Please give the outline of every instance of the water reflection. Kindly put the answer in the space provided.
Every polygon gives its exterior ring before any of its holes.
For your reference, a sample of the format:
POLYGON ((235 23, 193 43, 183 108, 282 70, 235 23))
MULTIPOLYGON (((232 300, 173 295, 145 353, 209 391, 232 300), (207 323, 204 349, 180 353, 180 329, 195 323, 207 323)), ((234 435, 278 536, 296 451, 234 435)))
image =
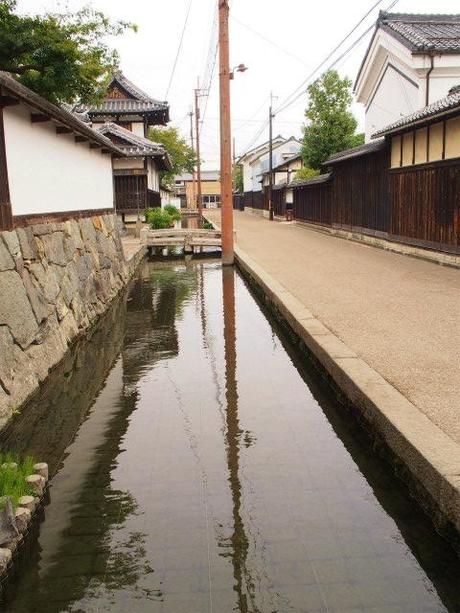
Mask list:
POLYGON ((19 417, 27 431, 22 441, 20 423, 6 435, 5 444, 49 458, 59 467, 52 485, 51 500, 32 559, 7 596, 6 610, 46 612, 71 611, 157 611, 163 613, 329 611, 460 611, 459 564, 387 468, 371 451, 366 437, 351 425, 326 386, 296 353, 280 331, 265 319, 238 274, 213 262, 145 265, 134 281, 127 301, 121 302, 105 326, 79 347, 70 363, 80 365, 55 373, 54 383, 40 400, 59 410, 53 418, 39 402, 19 417), (74 432, 78 420, 83 421, 75 437, 74 432), (79 392, 87 406, 78 405, 79 392))

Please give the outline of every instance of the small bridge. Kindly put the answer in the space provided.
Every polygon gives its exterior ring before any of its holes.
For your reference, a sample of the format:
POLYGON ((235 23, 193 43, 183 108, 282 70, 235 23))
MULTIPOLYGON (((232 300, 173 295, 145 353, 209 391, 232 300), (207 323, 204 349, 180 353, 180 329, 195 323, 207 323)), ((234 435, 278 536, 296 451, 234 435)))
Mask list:
POLYGON ((182 247, 185 253, 193 253, 195 247, 221 247, 221 232, 216 230, 196 229, 181 229, 177 228, 154 230, 145 228, 141 230, 140 237, 141 244, 151 248, 163 248, 173 246, 182 247))

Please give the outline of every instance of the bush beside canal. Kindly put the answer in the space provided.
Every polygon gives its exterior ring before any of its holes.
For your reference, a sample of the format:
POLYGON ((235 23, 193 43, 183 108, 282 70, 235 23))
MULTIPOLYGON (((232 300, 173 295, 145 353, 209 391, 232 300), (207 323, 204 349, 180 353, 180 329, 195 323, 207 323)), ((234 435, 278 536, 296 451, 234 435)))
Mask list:
POLYGON ((172 205, 167 205, 163 208, 154 208, 146 209, 145 214, 146 221, 150 225, 152 229, 166 229, 172 227, 175 221, 179 220, 182 217, 179 209, 172 205))

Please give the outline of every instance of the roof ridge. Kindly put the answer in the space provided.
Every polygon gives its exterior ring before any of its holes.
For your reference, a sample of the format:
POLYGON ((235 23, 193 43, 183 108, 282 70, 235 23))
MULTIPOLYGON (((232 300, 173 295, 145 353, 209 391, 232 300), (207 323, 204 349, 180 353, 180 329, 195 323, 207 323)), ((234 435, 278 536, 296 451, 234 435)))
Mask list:
POLYGON ((394 21, 405 21, 412 22, 410 21, 425 22, 439 22, 445 20, 449 23, 453 21, 460 21, 460 14, 456 13, 391 13, 384 11, 380 11, 378 19, 379 21, 383 20, 394 21))
POLYGON ((372 140, 378 137, 397 130, 397 129, 411 125, 422 121, 438 114, 453 111, 460 107, 460 90, 434 102, 412 113, 408 114, 401 118, 399 120, 388 125, 371 135, 372 140))
POLYGON ((113 84, 114 81, 117 81, 121 86, 124 89, 136 99, 140 101, 164 104, 167 102, 165 101, 161 101, 152 97, 126 77, 122 71, 119 68, 112 76, 109 87, 113 84))

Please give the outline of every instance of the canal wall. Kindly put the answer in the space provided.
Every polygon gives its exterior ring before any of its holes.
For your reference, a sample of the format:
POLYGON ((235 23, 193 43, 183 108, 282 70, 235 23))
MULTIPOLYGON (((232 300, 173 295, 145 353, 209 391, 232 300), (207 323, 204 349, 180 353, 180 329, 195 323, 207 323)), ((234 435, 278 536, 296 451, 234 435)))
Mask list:
POLYGON ((327 328, 296 298, 241 249, 236 246, 235 253, 236 263, 246 279, 268 308, 290 335, 295 344, 313 360, 335 388, 342 402, 368 430, 374 441, 374 448, 391 462, 398 476, 406 482, 411 492, 432 519, 438 531, 449 540, 460 555, 460 447, 412 403, 327 328))
POLYGON ((40 386, 50 372, 65 356, 69 348, 106 310, 113 299, 127 283, 144 253, 140 252, 126 262, 114 214, 73 219, 59 223, 38 224, 0 233, 0 428, 9 420, 40 386))

